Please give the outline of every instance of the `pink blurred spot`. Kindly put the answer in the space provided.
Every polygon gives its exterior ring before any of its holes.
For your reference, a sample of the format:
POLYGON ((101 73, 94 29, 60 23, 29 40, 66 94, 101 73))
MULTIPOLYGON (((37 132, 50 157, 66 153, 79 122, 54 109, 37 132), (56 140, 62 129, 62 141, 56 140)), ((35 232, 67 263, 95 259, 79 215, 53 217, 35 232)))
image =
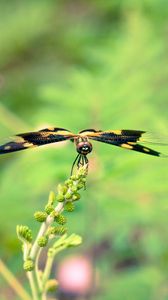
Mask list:
POLYGON ((93 282, 93 271, 92 266, 90 260, 85 257, 81 256, 72 256, 74 257, 69 257, 65 259, 64 260, 59 266, 58 271, 58 279, 61 290, 62 288, 64 291, 81 294, 85 294, 89 292, 91 289, 93 282))

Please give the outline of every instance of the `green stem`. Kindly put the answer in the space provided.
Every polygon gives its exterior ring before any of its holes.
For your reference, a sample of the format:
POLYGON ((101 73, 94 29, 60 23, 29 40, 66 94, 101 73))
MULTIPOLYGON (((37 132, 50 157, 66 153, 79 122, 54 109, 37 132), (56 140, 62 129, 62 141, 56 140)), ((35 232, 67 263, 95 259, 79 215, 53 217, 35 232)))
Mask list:
MULTIPOLYGON (((48 228, 52 223, 54 220, 54 218, 50 216, 48 216, 45 222, 42 224, 38 234, 34 243, 31 250, 30 255, 31 259, 33 259, 34 260, 36 256, 38 251, 40 248, 38 244, 38 239, 42 236, 44 235, 48 228)), ((58 204, 55 209, 55 211, 59 213, 63 210, 64 206, 64 203, 58 203, 58 204)))
MULTIPOLYGON (((59 252, 67 247, 67 245, 58 244, 57 248, 51 256, 48 256, 44 270, 43 274, 41 271, 38 267, 39 258, 40 254, 43 249, 43 248, 40 247, 38 243, 40 238, 46 234, 47 234, 48 229, 54 221, 54 217, 52 215, 48 215, 45 222, 42 223, 36 238, 31 248, 29 255, 29 259, 30 259, 35 262, 35 270, 27 272, 27 274, 29 281, 31 287, 33 300, 47 300, 47 297, 46 284, 49 278, 55 255, 59 252)), ((79 179, 71 179, 71 180, 68 186, 68 190, 66 192, 65 197, 63 202, 59 202, 55 208, 55 213, 59 215, 64 209, 64 207, 67 201, 73 201, 73 195, 77 190, 77 186, 79 182, 81 184, 79 188, 80 190, 83 186, 83 181, 81 180, 81 176, 84 176, 83 177, 87 175, 87 168, 88 166, 86 164, 85 168, 81 166, 82 170, 78 170, 77 177, 79 179), (75 187, 75 189, 71 189, 73 180, 73 187, 75 187)), ((26 253, 28 252, 27 250, 26 253)))
POLYGON ((42 289, 42 285, 40 273, 41 272, 38 267, 39 259, 42 249, 43 248, 40 248, 37 254, 35 262, 35 272, 37 280, 38 286, 40 290, 42 289))
POLYGON ((0 272, 3 277, 8 283, 19 297, 24 300, 31 300, 31 297, 29 295, 19 282, 16 278, 6 266, 0 258, 0 272))
POLYGON ((32 300, 40 300, 38 292, 38 288, 35 282, 36 282, 35 280, 35 276, 34 271, 30 271, 32 272, 27 272, 27 276, 29 281, 32 293, 32 298, 33 296, 32 300))
POLYGON ((48 257, 46 263, 45 268, 43 273, 42 284, 42 289, 43 291, 42 296, 42 300, 45 300, 46 294, 45 286, 49 278, 51 271, 53 263, 53 261, 55 257, 56 254, 66 248, 65 246, 62 246, 60 247, 54 251, 53 255, 48 257))
MULTIPOLYGON (((38 243, 38 239, 42 236, 43 236, 46 230, 46 222, 44 222, 41 226, 35 241, 31 249, 30 254, 31 259, 32 259, 34 260, 40 247, 39 247, 38 243)), ((50 216, 46 219, 51 218, 50 216)))
POLYGON ((54 256, 51 256, 47 258, 47 260, 45 268, 43 275, 43 286, 44 288, 45 284, 47 281, 50 275, 53 262, 54 258, 54 256))
MULTIPOLYGON (((38 243, 38 239, 42 236, 47 232, 48 228, 52 223, 54 220, 54 218, 50 216, 48 216, 46 220, 41 226, 35 241, 32 247, 30 252, 30 256, 32 260, 35 260, 35 273, 34 275, 34 271, 30 272, 28 272, 28 276, 32 292, 33 298, 33 300, 39 300, 37 290, 41 290, 42 288, 42 284, 39 272, 38 265, 39 257, 42 250, 41 247, 39 247, 38 243), (35 283, 35 281, 37 278, 37 281, 39 289, 37 287, 35 283)), ((58 203, 58 204, 55 209, 55 211, 59 213, 63 210, 64 206, 64 203, 58 203)), ((45 300, 44 296, 44 294, 42 299, 44 299, 45 300)))

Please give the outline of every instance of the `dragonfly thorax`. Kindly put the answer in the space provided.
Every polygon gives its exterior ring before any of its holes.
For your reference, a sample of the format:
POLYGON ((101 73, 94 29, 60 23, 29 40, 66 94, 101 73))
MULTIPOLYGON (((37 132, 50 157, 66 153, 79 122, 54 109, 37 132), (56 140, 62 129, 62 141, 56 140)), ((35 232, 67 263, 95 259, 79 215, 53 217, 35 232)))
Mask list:
POLYGON ((78 142, 76 145, 76 149, 79 154, 86 155, 92 151, 92 144, 90 142, 86 141, 80 141, 82 142, 78 142))

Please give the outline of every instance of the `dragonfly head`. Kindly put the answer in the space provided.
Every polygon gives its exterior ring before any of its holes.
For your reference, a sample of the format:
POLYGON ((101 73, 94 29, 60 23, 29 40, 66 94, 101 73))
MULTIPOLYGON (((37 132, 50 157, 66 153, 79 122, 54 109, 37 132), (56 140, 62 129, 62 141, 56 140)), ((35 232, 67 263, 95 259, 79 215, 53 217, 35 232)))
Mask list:
POLYGON ((80 142, 76 143, 76 149, 79 154, 86 155, 92 151, 92 144, 90 142, 86 141, 78 141, 80 142))

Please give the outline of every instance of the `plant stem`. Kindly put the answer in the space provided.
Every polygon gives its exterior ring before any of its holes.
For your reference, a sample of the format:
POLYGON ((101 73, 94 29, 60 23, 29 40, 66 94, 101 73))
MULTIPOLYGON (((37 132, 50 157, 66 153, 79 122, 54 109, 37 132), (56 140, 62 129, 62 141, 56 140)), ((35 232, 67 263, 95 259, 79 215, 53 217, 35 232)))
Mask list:
MULTIPOLYGON (((50 237, 49 229, 54 221, 57 221, 60 225, 64 224, 64 217, 60 215, 64 209, 65 205, 73 201, 79 200, 80 196, 78 190, 84 187, 85 183, 84 177, 86 177, 88 165, 86 164, 85 166, 81 166, 78 171, 76 176, 71 176, 71 178, 67 180, 64 186, 60 185, 58 189, 58 193, 57 197, 62 196, 59 198, 57 198, 58 203, 54 209, 53 205, 54 201, 49 195, 49 202, 51 199, 52 207, 51 214, 44 218, 36 238, 33 244, 30 243, 30 230, 21 225, 20 232, 18 228, 18 235, 23 242, 26 246, 23 250, 24 255, 24 259, 26 267, 25 268, 31 289, 32 293, 32 300, 47 300, 47 292, 50 288, 46 285, 48 284, 54 258, 57 253, 68 247, 68 245, 73 246, 78 246, 81 242, 81 238, 76 235, 71 235, 68 239, 66 234, 62 235, 54 245, 54 246, 49 249, 51 253, 48 255, 44 270, 39 270, 39 260, 41 252, 46 245, 38 241, 42 240, 47 242, 50 237), (55 219, 60 216, 61 220, 55 219), (26 234, 24 233, 23 229, 26 230, 26 234), (66 193, 61 195, 62 191, 66 193), (28 234, 27 240, 25 235, 28 234), (29 262, 31 263, 29 266, 29 262)), ((54 283, 54 288, 58 285, 54 283)), ((70 209, 73 208, 71 205, 70 209)))
MULTIPOLYGON (((42 224, 35 241, 32 247, 30 254, 31 259, 35 259, 36 256, 38 251, 40 248, 38 244, 38 239, 42 236, 43 236, 46 231, 53 221, 54 220, 53 217, 49 216, 48 216, 45 222, 42 224)), ((60 204, 59 202, 57 206, 56 205, 55 211, 59 213, 63 210, 64 206, 64 204, 60 202, 60 204)))
POLYGON ((27 272, 27 276, 29 281, 32 293, 33 300, 40 300, 38 293, 38 288, 36 284, 35 276, 34 271, 30 271, 32 272, 27 272))
POLYGON ((43 274, 43 285, 44 287, 50 275, 53 263, 53 261, 55 257, 56 254, 66 248, 65 247, 64 245, 62 246, 60 246, 57 250, 56 248, 52 256, 49 256, 47 259, 45 267, 43 274))
MULTIPOLYGON (((41 252, 42 249, 39 247, 38 243, 38 239, 45 234, 48 228, 51 224, 53 222, 54 218, 50 216, 48 216, 46 220, 41 226, 35 241, 32 247, 30 254, 31 259, 34 260, 35 260, 35 271, 29 272, 27 274, 30 284, 32 292, 33 298, 33 300, 39 300, 37 291, 41 290, 42 286, 42 283, 40 279, 38 266, 39 256, 41 252), (37 277, 38 288, 35 283, 35 281, 37 277)), ((59 213, 63 210, 64 206, 64 204, 62 203, 58 203, 55 209, 55 211, 59 213)), ((43 299, 45 300, 44 296, 43 294, 43 299)))
POLYGON ((26 291, 15 277, 9 270, 0 258, 0 272, 3 277, 8 283, 19 297, 24 300, 32 300, 32 299, 26 291))
POLYGON ((38 286, 41 292, 42 286, 40 275, 40 271, 38 267, 39 259, 42 249, 43 248, 40 248, 37 254, 35 262, 35 272, 37 280, 38 286))

